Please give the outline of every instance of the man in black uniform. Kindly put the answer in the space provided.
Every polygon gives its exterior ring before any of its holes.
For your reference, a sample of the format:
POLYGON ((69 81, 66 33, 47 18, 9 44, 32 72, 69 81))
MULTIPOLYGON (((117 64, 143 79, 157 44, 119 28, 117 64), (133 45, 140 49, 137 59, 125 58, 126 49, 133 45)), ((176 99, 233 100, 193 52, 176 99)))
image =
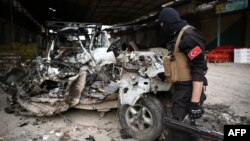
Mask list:
MULTIPOLYGON (((203 112, 202 104, 206 98, 203 89, 203 87, 208 84, 204 75, 207 70, 207 64, 205 58, 205 39, 202 33, 195 28, 188 25, 186 21, 180 18, 180 16, 177 11, 172 8, 167 7, 163 9, 160 13, 159 18, 159 22, 166 36, 167 46, 168 51, 169 49, 169 54, 166 58, 165 56, 164 61, 165 74, 168 78, 168 82, 169 81, 173 82, 172 109, 172 118, 176 120, 182 121, 187 114, 188 114, 191 119, 197 119, 201 117, 203 112), (165 61, 165 57, 166 59, 166 64, 165 61)), ((167 141, 193 141, 194 139, 190 134, 171 129, 168 134, 167 141)))

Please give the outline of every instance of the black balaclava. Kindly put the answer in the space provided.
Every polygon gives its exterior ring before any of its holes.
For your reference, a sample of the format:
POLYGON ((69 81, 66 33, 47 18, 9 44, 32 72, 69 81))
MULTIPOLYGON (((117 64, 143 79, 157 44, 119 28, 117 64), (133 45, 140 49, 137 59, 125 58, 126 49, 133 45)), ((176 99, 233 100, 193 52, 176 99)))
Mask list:
POLYGON ((173 38, 174 40, 175 35, 180 29, 186 25, 187 25, 187 22, 185 20, 181 19, 181 18, 178 12, 172 8, 168 7, 167 7, 163 9, 162 10, 159 15, 159 23, 163 22, 164 23, 163 26, 163 31, 164 33, 167 37, 167 42, 172 40, 173 38))

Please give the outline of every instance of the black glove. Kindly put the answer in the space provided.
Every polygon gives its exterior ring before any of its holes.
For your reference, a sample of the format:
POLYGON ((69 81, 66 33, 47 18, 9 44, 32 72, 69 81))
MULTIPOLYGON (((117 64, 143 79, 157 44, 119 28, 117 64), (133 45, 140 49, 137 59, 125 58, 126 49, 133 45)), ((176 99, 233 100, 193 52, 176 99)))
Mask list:
POLYGON ((157 74, 158 78, 162 81, 165 81, 166 77, 164 72, 159 73, 157 74))
POLYGON ((190 104, 188 110, 189 115, 190 119, 196 119, 200 118, 203 114, 204 112, 202 106, 201 107, 200 103, 190 102, 190 104))

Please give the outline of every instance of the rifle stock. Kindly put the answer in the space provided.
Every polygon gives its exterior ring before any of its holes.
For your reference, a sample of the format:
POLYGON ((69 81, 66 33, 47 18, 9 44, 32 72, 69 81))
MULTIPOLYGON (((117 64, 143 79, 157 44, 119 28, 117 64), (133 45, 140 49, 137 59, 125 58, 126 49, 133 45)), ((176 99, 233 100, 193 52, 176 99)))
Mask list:
POLYGON ((202 138, 210 140, 221 141, 219 140, 223 141, 224 137, 224 134, 220 132, 215 131, 202 127, 191 125, 186 124, 179 121, 175 120, 165 117, 165 123, 166 127, 181 131, 186 132, 191 134, 195 134, 200 136, 202 138))

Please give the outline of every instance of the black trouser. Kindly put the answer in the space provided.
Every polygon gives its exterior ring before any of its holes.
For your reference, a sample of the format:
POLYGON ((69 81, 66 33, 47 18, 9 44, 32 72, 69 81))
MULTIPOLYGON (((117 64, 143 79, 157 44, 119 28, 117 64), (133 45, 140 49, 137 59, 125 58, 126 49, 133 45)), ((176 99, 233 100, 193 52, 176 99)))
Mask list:
MULTIPOLYGON (((187 109, 189 104, 191 100, 192 94, 192 82, 190 81, 186 81, 184 82, 178 82, 173 85, 172 104, 172 118, 176 120, 182 121, 183 119, 187 114, 187 109)), ((195 140, 190 134, 175 130, 171 129, 170 129, 168 134, 167 141, 193 141, 195 140)), ((200 102, 203 103, 206 98, 206 97, 203 90, 202 89, 201 100, 200 102)))

